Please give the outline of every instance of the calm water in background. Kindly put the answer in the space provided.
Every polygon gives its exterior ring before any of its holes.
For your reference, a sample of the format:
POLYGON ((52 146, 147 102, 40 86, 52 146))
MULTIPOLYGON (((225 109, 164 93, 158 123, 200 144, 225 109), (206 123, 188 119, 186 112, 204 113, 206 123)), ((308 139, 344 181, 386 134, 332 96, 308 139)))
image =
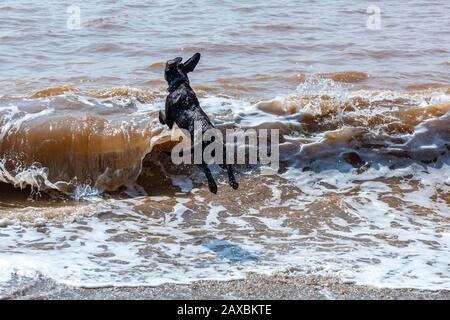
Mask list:
POLYGON ((379 1, 381 30, 367 29, 370 2, 322 1, 170 1, 50 1, 2 0, 0 8, 0 298, 49 280, 78 286, 131 285, 156 285, 167 282, 184 283, 200 279, 231 279, 245 277, 247 272, 269 273, 288 270, 301 273, 329 275, 369 286, 450 289, 450 1, 379 1), (167 88, 162 76, 165 61, 176 56, 188 57, 198 51, 203 56, 191 79, 202 106, 219 128, 268 128, 280 130, 281 171, 272 176, 261 175, 258 167, 239 168, 240 191, 232 191, 217 168, 212 168, 220 183, 218 197, 208 193, 203 175, 194 168, 174 166, 161 150, 170 150, 168 130, 157 122, 157 113, 163 106, 167 88), (80 30, 67 29, 67 6, 80 6, 80 30))
POLYGON ((0 76, 1 94, 23 93, 44 87, 68 84, 85 87, 125 86, 166 86, 162 81, 162 65, 158 64, 174 56, 188 56, 198 51, 203 54, 202 62, 193 77, 195 84, 213 87, 223 85, 219 80, 238 77, 242 79, 227 84, 249 86, 255 85, 254 79, 263 76, 272 78, 258 83, 256 95, 268 92, 272 94, 292 89, 298 84, 291 78, 300 73, 317 73, 355 70, 368 73, 371 77, 369 85, 381 88, 399 88, 403 86, 434 83, 446 85, 450 82, 449 60, 450 6, 449 1, 376 1, 381 11, 381 30, 369 30, 367 26, 369 1, 352 2, 344 1, 259 1, 247 3, 232 1, 89 1, 68 2, 56 1, 6 1, 0 3, 0 76), (79 30, 68 30, 67 21, 71 15, 66 12, 68 5, 77 5, 80 9, 81 24, 79 30))

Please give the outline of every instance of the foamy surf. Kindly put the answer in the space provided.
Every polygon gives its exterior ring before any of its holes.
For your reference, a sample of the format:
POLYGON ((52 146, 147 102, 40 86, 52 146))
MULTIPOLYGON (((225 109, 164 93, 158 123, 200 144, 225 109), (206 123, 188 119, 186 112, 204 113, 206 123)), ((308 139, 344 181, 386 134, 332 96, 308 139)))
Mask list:
POLYGON ((279 271, 294 270, 300 274, 316 274, 330 276, 360 284, 391 288, 450 289, 450 274, 448 255, 450 245, 449 210, 449 96, 445 91, 407 92, 357 90, 329 79, 315 77, 306 79, 293 93, 258 102, 237 97, 200 93, 200 103, 219 128, 275 128, 280 130, 281 171, 274 175, 261 175, 258 166, 240 168, 241 182, 239 193, 220 187, 220 197, 214 197, 204 187, 204 178, 195 168, 174 166, 163 152, 171 149, 170 133, 157 122, 157 111, 162 108, 164 95, 156 95, 146 100, 139 89, 108 89, 82 93, 78 89, 42 91, 39 95, 0 99, 3 106, 0 116, 2 127, 0 178, 3 183, 0 204, 0 282, 4 289, 18 286, 27 279, 51 279, 57 283, 83 287, 126 286, 154 286, 166 283, 188 283, 198 280, 220 280, 243 279, 250 272, 269 274, 279 271), (32 188, 16 193, 14 188, 32 188))
MULTIPOLYGON (((59 223, 56 216, 5 225, 1 230, 3 251, 0 255, 3 286, 22 278, 49 278, 59 283, 85 287, 122 286, 152 286, 164 283, 187 283, 197 280, 227 280, 244 278, 248 272, 268 274, 294 268, 301 274, 319 274, 336 277, 359 284, 396 288, 449 289, 448 264, 449 232, 444 223, 449 219, 446 202, 438 201, 430 207, 430 199, 435 196, 434 190, 442 188, 448 194, 448 186, 441 181, 439 168, 427 173, 420 173, 420 168, 411 167, 399 172, 392 172, 388 169, 368 171, 362 175, 327 171, 316 177, 289 172, 279 179, 278 186, 272 181, 259 181, 261 187, 252 189, 252 182, 244 183, 249 196, 240 196, 231 203, 226 199, 218 201, 197 189, 176 198, 137 198, 129 200, 104 200, 95 204, 83 204, 66 208, 72 222, 63 214, 59 223), (416 181, 407 178, 401 183, 394 181, 413 174, 425 184, 413 191, 416 181), (405 194, 392 196, 396 188, 400 188, 405 194), (392 180, 392 184, 379 182, 381 178, 392 180), (255 195, 265 194, 263 200, 255 195), (302 196, 293 198, 292 192, 302 196), (364 179, 364 184, 354 182, 364 179), (355 188, 361 189, 355 194, 355 188)), ((58 212, 57 208, 40 208, 39 212, 51 211, 58 212)), ((32 210, 28 209, 22 215, 31 216, 32 210)))

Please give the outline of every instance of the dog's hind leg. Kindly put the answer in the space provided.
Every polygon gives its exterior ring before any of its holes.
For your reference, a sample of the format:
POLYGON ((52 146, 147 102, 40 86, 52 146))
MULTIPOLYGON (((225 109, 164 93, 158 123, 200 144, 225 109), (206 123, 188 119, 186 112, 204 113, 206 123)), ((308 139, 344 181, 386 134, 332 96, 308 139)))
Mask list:
POLYGON ((208 181, 208 186, 211 193, 217 194, 217 185, 207 164, 206 163, 202 163, 200 166, 203 171, 205 174, 208 181))
POLYGON ((227 172, 229 181, 229 185, 235 190, 237 190, 239 186, 239 184, 236 180, 234 173, 234 171, 232 165, 228 164, 227 163, 226 168, 227 172))
POLYGON ((234 173, 233 167, 232 165, 227 163, 226 155, 227 155, 226 147, 224 144, 223 149, 223 164, 220 165, 222 169, 226 170, 228 175, 229 185, 235 190, 237 190, 239 186, 239 184, 236 180, 234 173))

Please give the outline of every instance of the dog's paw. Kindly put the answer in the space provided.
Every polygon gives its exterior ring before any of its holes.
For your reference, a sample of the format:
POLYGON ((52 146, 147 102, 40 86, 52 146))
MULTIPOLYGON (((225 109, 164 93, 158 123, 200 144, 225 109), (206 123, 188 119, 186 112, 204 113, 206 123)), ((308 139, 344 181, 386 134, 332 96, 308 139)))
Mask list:
POLYGON ((237 190, 239 187, 239 183, 236 181, 230 181, 230 183, 229 183, 231 187, 235 190, 237 190))
POLYGON ((218 188, 217 190, 217 185, 215 184, 210 184, 208 185, 210 192, 211 192, 215 194, 217 194, 218 188))

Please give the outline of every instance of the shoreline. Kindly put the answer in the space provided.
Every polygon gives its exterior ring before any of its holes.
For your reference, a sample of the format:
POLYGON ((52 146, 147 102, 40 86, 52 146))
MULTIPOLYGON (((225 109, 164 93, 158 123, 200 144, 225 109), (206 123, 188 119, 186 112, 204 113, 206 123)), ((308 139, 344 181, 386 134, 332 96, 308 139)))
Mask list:
POLYGON ((203 280, 194 282, 190 284, 165 284, 153 287, 142 286, 138 287, 118 287, 84 288, 74 287, 58 284, 50 280, 43 280, 13 291, 0 297, 0 299, 19 299, 82 300, 88 299, 101 300, 204 300, 213 299, 226 300, 230 299, 241 300, 247 299, 252 300, 340 300, 344 299, 356 300, 367 299, 382 300, 397 299, 404 300, 417 299, 450 300, 450 290, 429 290, 401 288, 400 289, 380 288, 356 284, 329 277, 304 275, 289 275, 285 273, 277 273, 273 275, 248 274, 246 278, 241 280, 219 281, 203 280))

